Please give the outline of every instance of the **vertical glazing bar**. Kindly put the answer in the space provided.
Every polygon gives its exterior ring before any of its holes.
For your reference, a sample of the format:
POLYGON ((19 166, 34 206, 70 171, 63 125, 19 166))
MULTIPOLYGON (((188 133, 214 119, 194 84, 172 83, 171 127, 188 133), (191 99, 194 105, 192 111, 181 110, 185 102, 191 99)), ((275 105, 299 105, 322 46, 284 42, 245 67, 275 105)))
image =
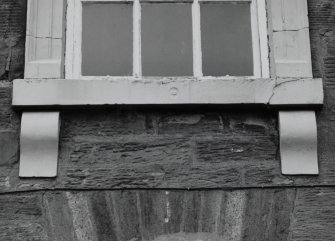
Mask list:
POLYGON ((134 0, 133 9, 133 75, 135 78, 139 78, 142 76, 141 51, 141 8, 140 1, 138 0, 134 0))
POLYGON ((192 5, 192 20, 193 40, 193 73, 195 77, 202 77, 202 62, 201 41, 201 35, 200 14, 200 5, 198 0, 194 0, 193 4, 192 5))

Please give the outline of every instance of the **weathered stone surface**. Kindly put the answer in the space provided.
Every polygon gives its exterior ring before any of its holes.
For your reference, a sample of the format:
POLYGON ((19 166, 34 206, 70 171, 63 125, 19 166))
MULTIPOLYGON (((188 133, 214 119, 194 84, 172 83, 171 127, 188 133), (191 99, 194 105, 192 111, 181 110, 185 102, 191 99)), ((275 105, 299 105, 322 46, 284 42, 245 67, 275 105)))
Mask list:
POLYGON ((24 61, 24 55, 26 24, 26 0, 1 0, 0 3, 0 80, 14 80, 12 79, 23 77, 24 61))
POLYGON ((17 155, 18 153, 18 136, 16 132, 12 131, 0 131, 0 167, 13 167, 15 163, 18 159, 17 155))
POLYGON ((245 214, 244 227, 244 235, 243 240, 285 240, 289 240, 288 237, 290 230, 289 228, 291 220, 293 214, 295 197, 297 190, 295 189, 278 189, 274 190, 255 190, 247 192, 247 201, 246 206, 248 207, 245 214), (269 221, 273 224, 269 226, 269 221), (264 230, 268 230, 265 233, 264 230))
POLYGON ((12 241, 25 240, 34 240, 38 241, 43 240, 48 240, 47 236, 47 232, 45 226, 46 225, 42 203, 42 196, 40 192, 38 195, 34 194, 10 195, 11 196, 4 195, 0 196, 0 236, 0 240, 12 241))
POLYGON ((335 205, 335 199, 332 198, 333 192, 329 189, 313 188, 315 189, 299 189, 296 194, 295 203, 293 213, 293 218, 290 224, 290 240, 305 241, 311 241, 318 240, 316 241, 330 240, 334 239, 335 235, 334 220, 334 212, 333 208, 335 205), (322 230, 323 234, 318 233, 322 230))
POLYGON ((56 240, 60 241, 99 240, 127 241, 132 240, 210 240, 279 241, 308 240, 333 241, 335 226, 333 218, 335 214, 335 188, 281 188, 279 189, 257 189, 222 191, 218 190, 208 191, 136 190, 130 191, 54 191, 13 194, 0 194, 0 240, 56 240))

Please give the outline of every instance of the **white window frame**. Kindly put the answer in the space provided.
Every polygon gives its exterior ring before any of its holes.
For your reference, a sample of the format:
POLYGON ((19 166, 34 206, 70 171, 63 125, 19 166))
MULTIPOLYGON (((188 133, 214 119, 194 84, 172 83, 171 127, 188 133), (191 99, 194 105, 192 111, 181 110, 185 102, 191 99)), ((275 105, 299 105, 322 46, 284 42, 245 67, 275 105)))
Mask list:
MULTIPOLYGON (((149 0, 144 1, 136 0, 73 0, 68 1, 66 31, 65 74, 65 79, 99 79, 142 78, 141 43, 141 2, 152 2, 149 0), (82 4, 97 2, 128 3, 132 3, 133 11, 133 76, 82 76, 81 72, 82 58, 82 8, 82 4)), ((200 4, 204 2, 243 2, 250 3, 251 19, 252 40, 254 75, 248 77, 257 78, 269 78, 269 60, 267 24, 266 7, 265 0, 193 0, 195 1, 184 1, 192 4, 192 22, 193 44, 193 77, 200 78, 207 78, 211 76, 203 76, 202 71, 201 35, 200 24, 200 4)), ((158 2, 163 2, 174 3, 174 1, 165 1, 161 0, 158 2)))

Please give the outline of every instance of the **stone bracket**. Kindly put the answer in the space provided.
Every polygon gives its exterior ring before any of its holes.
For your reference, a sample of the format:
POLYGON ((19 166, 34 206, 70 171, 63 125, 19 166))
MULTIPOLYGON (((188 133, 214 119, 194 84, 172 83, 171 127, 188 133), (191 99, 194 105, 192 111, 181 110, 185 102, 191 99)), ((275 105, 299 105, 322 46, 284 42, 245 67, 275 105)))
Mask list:
POLYGON ((317 148, 317 125, 314 111, 279 111, 279 121, 280 143, 281 169, 283 175, 315 175, 319 174, 317 148))
POLYGON ((20 144, 20 158, 19 177, 56 177, 57 173, 58 151, 60 123, 59 112, 22 112, 20 144))

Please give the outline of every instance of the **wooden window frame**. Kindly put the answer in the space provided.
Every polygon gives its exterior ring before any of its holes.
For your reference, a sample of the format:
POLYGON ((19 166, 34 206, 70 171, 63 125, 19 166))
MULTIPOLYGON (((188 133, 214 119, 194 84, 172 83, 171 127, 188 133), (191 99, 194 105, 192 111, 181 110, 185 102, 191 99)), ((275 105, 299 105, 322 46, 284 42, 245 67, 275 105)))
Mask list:
MULTIPOLYGON (((65 75, 65 79, 84 79, 88 80, 97 79, 142 79, 141 41, 141 3, 180 3, 180 1, 162 0, 108 0, 73 0, 68 2, 66 30, 65 75), (132 3, 133 11, 133 76, 82 76, 81 72, 82 56, 81 31, 82 33, 82 4, 95 3, 101 2, 114 3, 132 3)), ((208 78, 211 76, 203 76, 202 69, 201 35, 200 24, 200 3, 216 3, 223 2, 250 3, 251 15, 251 23, 253 58, 253 69, 254 75, 248 77, 259 78, 269 78, 269 56, 268 45, 266 7, 265 0, 185 0, 181 2, 192 4, 192 22, 193 44, 193 77, 200 78, 208 78)), ((222 76, 217 78, 223 79, 226 77, 222 76)))

